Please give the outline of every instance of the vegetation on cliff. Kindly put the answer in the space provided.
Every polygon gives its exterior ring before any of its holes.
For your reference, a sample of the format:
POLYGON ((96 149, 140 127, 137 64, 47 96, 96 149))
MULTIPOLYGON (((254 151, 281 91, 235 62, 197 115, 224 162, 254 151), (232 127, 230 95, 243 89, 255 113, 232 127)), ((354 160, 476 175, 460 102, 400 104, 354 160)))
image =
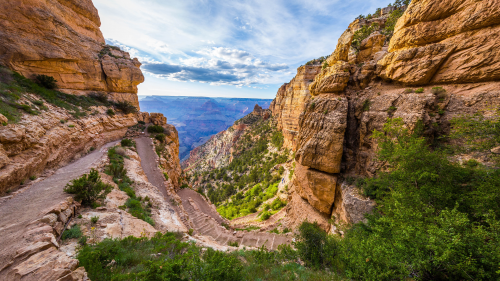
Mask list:
MULTIPOLYGON (((261 207, 262 203, 271 198, 275 197, 278 191, 278 184, 282 177, 284 170, 280 165, 286 162, 291 156, 288 150, 282 149, 283 143, 283 134, 275 128, 272 118, 266 120, 262 117, 250 114, 234 123, 234 125, 243 124, 247 126, 244 133, 234 145, 233 159, 230 164, 224 167, 200 174, 194 173, 191 179, 200 181, 198 192, 205 194, 218 208, 219 213, 226 218, 231 219, 257 212, 257 208, 261 207)), ((271 214, 287 204, 277 198, 274 203, 267 205, 265 210, 271 209, 271 214)))

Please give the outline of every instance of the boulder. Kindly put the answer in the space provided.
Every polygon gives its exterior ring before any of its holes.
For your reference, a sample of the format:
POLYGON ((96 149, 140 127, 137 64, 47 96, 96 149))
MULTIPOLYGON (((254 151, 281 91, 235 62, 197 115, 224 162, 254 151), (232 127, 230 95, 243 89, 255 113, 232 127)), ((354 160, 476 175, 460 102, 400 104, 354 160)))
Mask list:
POLYGON ((298 193, 301 197, 309 202, 309 204, 317 210, 326 215, 330 215, 333 202, 334 202, 338 176, 322 172, 308 168, 297 163, 295 169, 294 184, 296 187, 298 193))

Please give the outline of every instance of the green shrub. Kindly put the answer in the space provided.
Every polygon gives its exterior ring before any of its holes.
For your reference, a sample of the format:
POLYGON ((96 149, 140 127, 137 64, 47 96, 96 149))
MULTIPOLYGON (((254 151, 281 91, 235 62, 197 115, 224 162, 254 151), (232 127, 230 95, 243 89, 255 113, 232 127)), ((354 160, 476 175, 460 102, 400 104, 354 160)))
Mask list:
POLYGON ((162 143, 166 142, 165 141, 165 134, 161 133, 159 135, 158 133, 155 137, 155 139, 161 142, 162 143))
POLYGON ((120 101, 116 103, 115 104, 115 108, 119 110, 125 114, 136 113, 138 109, 129 102, 125 101, 120 101))
POLYGON ((239 247, 239 245, 237 241, 229 241, 228 244, 228 246, 235 247, 239 247))
POLYGON ((51 90, 56 88, 57 86, 56 82, 57 83, 58 81, 53 78, 53 77, 45 75, 36 75, 35 78, 35 82, 40 86, 51 90))
POLYGON ((88 96, 93 99, 97 100, 99 102, 104 104, 108 104, 108 95, 106 93, 102 92, 90 92, 88 96))
POLYGON ((272 215, 271 213, 266 210, 265 210, 261 213, 260 217, 262 222, 263 221, 268 220, 272 215))
POLYGON ((105 198, 108 193, 112 191, 112 186, 108 184, 103 183, 97 170, 91 169, 90 174, 85 174, 81 177, 77 179, 72 180, 64 189, 64 191, 71 194, 75 194, 75 201, 81 201, 82 205, 89 206, 93 203, 100 199, 105 198))
POLYGON ((91 152, 95 150, 96 149, 93 145, 92 147, 90 147, 89 151, 91 152))
POLYGON ((370 109, 370 107, 372 103, 369 99, 368 99, 364 101, 362 106, 362 110, 365 111, 369 111, 370 109))
POLYGON ((144 125, 147 124, 143 121, 138 121, 138 124, 144 125))
POLYGON ((125 138, 126 139, 122 139, 120 143, 122 145, 120 146, 127 147, 133 147, 135 146, 135 142, 131 139, 125 138))
POLYGON ((87 237, 85 236, 83 236, 79 239, 78 244, 81 246, 86 246, 87 244, 87 237))
POLYGON ((330 236, 320 229, 317 223, 310 223, 306 221, 299 226, 299 233, 296 238, 296 242, 294 244, 301 259, 309 266, 317 268, 324 266, 328 266, 333 265, 336 257, 339 253, 340 248, 338 241, 335 236, 330 236))
POLYGON ((111 117, 115 115, 115 111, 114 113, 113 109, 109 108, 109 110, 108 108, 106 112, 107 114, 107 115, 111 116, 111 117))
POLYGON ((419 88, 415 90, 415 93, 423 93, 424 91, 424 89, 423 88, 419 88))
POLYGON ((74 224, 70 229, 66 229, 63 233, 62 237, 60 238, 63 240, 75 238, 80 238, 82 235, 82 233, 79 225, 78 224, 74 224))
POLYGON ((152 125, 147 127, 147 132, 153 134, 165 133, 163 132, 165 131, 163 127, 158 125, 152 125))
POLYGON ((91 221, 92 224, 96 224, 98 222, 99 218, 99 216, 92 216, 90 221, 91 221))
POLYGON ((169 177, 167 173, 165 172, 163 173, 166 181, 170 180, 169 179, 169 177))
POLYGON ((33 175, 34 176, 30 176, 29 179, 33 181, 33 180, 37 179, 37 177, 33 175))

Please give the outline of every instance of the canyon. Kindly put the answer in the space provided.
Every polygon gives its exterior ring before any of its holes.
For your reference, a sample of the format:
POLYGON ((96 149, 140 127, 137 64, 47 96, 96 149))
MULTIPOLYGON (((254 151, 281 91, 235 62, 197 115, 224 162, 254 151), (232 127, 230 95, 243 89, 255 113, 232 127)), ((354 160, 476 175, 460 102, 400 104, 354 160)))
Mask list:
MULTIPOLYGON (((94 248, 102 241, 123 240, 130 236, 145 240, 175 232, 180 241, 193 243, 204 253, 212 249, 236 254, 256 250, 257 255, 271 255, 301 247, 296 238, 305 222, 313 223, 340 242, 352 225, 363 226, 368 214, 377 214, 378 203, 358 186, 358 181, 376 178, 389 171, 388 162, 380 158, 381 143, 375 136, 383 132, 389 120, 398 120, 411 132, 419 132, 432 145, 443 145, 442 137, 451 133, 454 118, 481 113, 488 117, 495 117, 500 107, 499 46, 500 6, 497 1, 446 1, 414 0, 407 6, 387 7, 371 17, 359 17, 346 28, 330 56, 312 61, 298 68, 295 78, 280 87, 274 100, 185 97, 146 97, 139 100, 137 85, 144 81, 139 61, 117 47, 106 45, 100 29, 100 17, 91 0, 48 0, 43 3, 32 0, 22 0, 17 4, 3 1, 0 5, 0 135, 0 245, 0 280, 89 280, 86 267, 81 266, 77 254, 88 242, 94 248), (65 190, 67 183, 94 171, 109 189, 99 203, 85 207, 65 190), (40 73, 57 79, 57 90, 42 89, 31 81, 40 73), (85 241, 62 236, 77 227, 85 241)), ((458 153, 452 157, 455 162, 493 167, 499 146, 482 153, 458 153)), ((105 260, 105 267, 113 268, 117 260, 105 260)), ((293 264, 304 266, 304 262, 295 257, 293 264)), ((360 259, 368 264, 372 256, 360 259)))

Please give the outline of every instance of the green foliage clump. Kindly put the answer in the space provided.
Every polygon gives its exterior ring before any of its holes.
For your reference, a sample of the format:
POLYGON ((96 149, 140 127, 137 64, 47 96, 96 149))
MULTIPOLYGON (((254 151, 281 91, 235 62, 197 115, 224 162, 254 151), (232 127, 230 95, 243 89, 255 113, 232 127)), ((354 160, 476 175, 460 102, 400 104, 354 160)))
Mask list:
POLYGON ((61 239, 63 240, 82 237, 82 232, 79 225, 78 224, 74 224, 70 229, 66 229, 63 233, 61 239))
POLYGON ((122 145, 120 146, 127 147, 133 147, 135 146, 135 142, 131 139, 125 138, 126 139, 122 139, 120 143, 122 145))
POLYGON ((91 221, 92 224, 96 224, 98 222, 99 218, 99 216, 92 216, 90 221, 91 221))
POLYGON ((81 201, 82 205, 87 206, 91 206, 95 202, 100 199, 105 198, 108 193, 112 191, 112 186, 108 184, 103 183, 99 174, 97 170, 91 169, 90 174, 85 174, 81 177, 77 179, 72 180, 64 189, 64 191, 71 194, 75 194, 75 201, 81 201))
POLYGON ((109 108, 108 110, 107 108, 106 114, 112 117, 115 115, 115 111, 114 113, 113 109, 109 108))
POLYGON ((299 256, 305 261, 306 265, 317 268, 330 266, 335 264, 335 259, 338 254, 340 249, 339 245, 338 238, 332 235, 329 235, 321 229, 316 222, 314 224, 306 221, 300 225, 296 241, 294 245, 297 250, 299 256))
POLYGON ((129 102, 125 101, 120 101, 114 104, 115 108, 119 110, 125 114, 136 113, 138 109, 129 102))
POLYGON ((423 93, 424 91, 424 89, 423 88, 419 88, 415 90, 415 93, 423 93))
POLYGON ((147 132, 153 134, 165 133, 163 132, 165 131, 163 127, 158 125, 152 125, 148 127, 147 128, 147 132))
POLYGON ((362 106, 362 110, 365 111, 369 111, 370 107, 372 103, 373 102, 368 99, 364 101, 362 106))
POLYGON ((95 281, 104 280, 227 280, 244 280, 242 273, 242 264, 235 254, 230 254, 213 250, 209 248, 204 252, 193 244, 182 242, 172 233, 163 234, 159 233, 151 239, 145 238, 135 238, 131 236, 121 240, 106 239, 97 245, 85 245, 78 253, 77 257, 81 265, 85 267, 90 279, 95 281), (112 266, 108 266, 112 260, 116 261, 112 266))
POLYGON ((166 138, 165 134, 161 133, 159 135, 158 133, 155 137, 155 139, 162 143, 164 143, 166 138))
POLYGON ((57 84, 55 83, 59 82, 52 77, 53 76, 41 75, 36 75, 35 78, 35 82, 40 86, 51 90, 56 88, 57 86, 57 84))
POLYGON ((93 99, 94 99, 103 104, 107 105, 109 103, 108 99, 108 95, 106 93, 102 92, 90 92, 88 96, 93 99))

